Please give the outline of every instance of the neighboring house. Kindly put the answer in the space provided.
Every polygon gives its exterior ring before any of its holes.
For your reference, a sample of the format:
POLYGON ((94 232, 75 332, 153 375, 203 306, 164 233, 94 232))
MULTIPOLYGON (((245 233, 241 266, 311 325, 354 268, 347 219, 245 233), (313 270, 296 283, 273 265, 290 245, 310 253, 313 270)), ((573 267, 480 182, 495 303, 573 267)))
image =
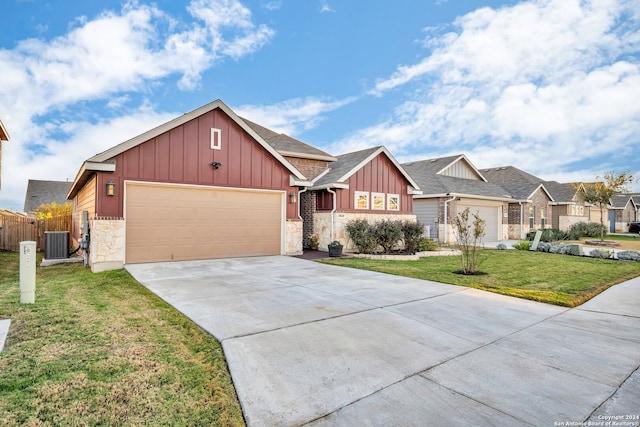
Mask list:
POLYGON ((411 193, 416 186, 385 148, 380 147, 361 155, 335 157, 300 141, 241 118, 219 99, 89 158, 83 163, 68 193, 74 204, 74 246, 81 238, 82 212, 88 212, 90 232, 89 261, 93 271, 122 268, 123 264, 132 263, 302 253, 304 238, 316 233, 325 244, 335 238, 347 243, 341 223, 362 213, 412 218, 411 193), (385 197, 382 211, 376 208, 358 209, 353 198, 365 195, 372 201, 385 197), (340 194, 333 206, 324 194, 340 194), (321 202, 320 206, 314 205, 317 196, 321 202))
POLYGON ((324 248, 333 240, 339 240, 344 243, 346 251, 353 248, 353 242, 349 239, 345 227, 349 221, 357 219, 366 219, 370 222, 376 222, 383 219, 391 219, 415 221, 416 217, 413 213, 413 195, 420 193, 419 186, 385 147, 380 146, 337 156, 337 161, 330 164, 329 169, 314 180, 309 188, 309 195, 305 192, 301 208, 305 222, 313 218, 314 234, 318 235, 320 248, 324 248))
POLYGON ((590 222, 590 207, 578 199, 577 192, 580 184, 576 183, 559 183, 555 181, 545 181, 544 185, 553 198, 552 207, 552 220, 551 227, 555 229, 566 231, 570 230, 573 225, 580 222, 590 222))
POLYGON ((481 173, 485 176, 488 181, 504 188, 514 199, 509 205, 508 214, 508 235, 510 239, 523 239, 528 232, 539 229, 551 228, 553 198, 546 188, 543 180, 512 166, 485 169, 481 169, 481 173))
POLYGON ((67 198, 67 194, 72 184, 71 182, 65 181, 55 181, 33 180, 29 180, 26 192, 23 211, 32 215, 37 208, 44 204, 50 204, 54 202, 60 205, 62 205, 69 201, 67 198))
POLYGON ((636 203, 637 195, 630 194, 617 194, 612 197, 610 203, 608 215, 609 225, 609 232, 628 232, 628 223, 637 221, 637 213, 640 206, 636 203))
POLYGON ((2 176, 1 172, 2 160, 2 145, 3 141, 7 141, 9 140, 9 136, 7 131, 4 125, 0 119, 0 189, 1 187, 1 178, 2 176))
MULTIPOLYGON (((502 241, 508 237, 507 216, 509 204, 513 199, 505 189, 488 181, 463 154, 406 163, 402 165, 422 190, 422 194, 414 195, 413 206, 417 218, 429 231, 429 237, 444 243, 456 242, 453 224, 457 215, 469 207, 470 214, 476 214, 485 221, 485 234, 482 241, 502 241)), ((470 222, 474 219, 471 215, 470 222)))

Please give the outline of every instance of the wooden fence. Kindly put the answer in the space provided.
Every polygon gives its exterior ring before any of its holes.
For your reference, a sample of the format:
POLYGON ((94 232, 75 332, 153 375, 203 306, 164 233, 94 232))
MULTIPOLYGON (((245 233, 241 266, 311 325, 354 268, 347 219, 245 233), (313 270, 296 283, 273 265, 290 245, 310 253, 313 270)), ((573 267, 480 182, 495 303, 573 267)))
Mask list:
POLYGON ((34 217, 28 217, 17 215, 8 215, 0 214, 0 250, 11 251, 18 251, 20 242, 25 241, 36 241, 37 250, 44 250, 45 243, 44 240, 46 231, 72 231, 72 215, 40 220, 34 217))

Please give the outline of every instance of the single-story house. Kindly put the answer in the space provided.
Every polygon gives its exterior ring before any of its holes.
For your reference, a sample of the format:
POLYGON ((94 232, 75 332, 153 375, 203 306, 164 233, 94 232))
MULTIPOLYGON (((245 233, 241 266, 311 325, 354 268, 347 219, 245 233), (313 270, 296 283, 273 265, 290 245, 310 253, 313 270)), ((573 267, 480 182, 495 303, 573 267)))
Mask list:
POLYGON ((2 163, 2 143, 9 140, 9 135, 4 125, 0 119, 0 189, 1 187, 1 176, 2 176, 1 172, 2 168, 1 169, 2 163))
POLYGON ((636 194, 635 200, 633 194, 616 194, 611 198, 608 215, 609 225, 609 232, 628 232, 628 223, 637 221, 638 210, 640 209, 640 205, 637 204, 636 199, 638 198, 636 194))
POLYGON ((580 183, 560 183, 556 181, 545 181, 544 186, 553 197, 552 208, 552 219, 551 228, 567 231, 575 224, 581 222, 589 222, 590 214, 590 206, 579 200, 577 194, 580 183))
POLYGON ((413 196, 420 193, 419 186, 385 147, 380 146, 337 156, 335 162, 331 163, 326 171, 314 179, 303 199, 302 210, 304 220, 312 220, 314 232, 319 236, 319 246, 323 247, 333 240, 344 242, 346 251, 353 248, 353 242, 349 240, 345 227, 349 221, 357 219, 366 219, 370 222, 376 222, 383 219, 393 219, 405 221, 415 221, 416 217, 413 212, 413 196))
POLYGON ((72 184, 71 182, 65 181, 55 181, 33 180, 29 179, 28 183, 23 210, 27 213, 32 214, 39 207, 44 204, 56 203, 62 205, 69 201, 67 195, 72 184))
POLYGON ((508 214, 508 238, 513 239, 522 239, 531 231, 539 229, 550 228, 552 216, 552 205, 554 200, 541 179, 512 166, 504 166, 495 168, 481 169, 481 173, 485 176, 488 181, 503 188, 512 196, 513 200, 509 203, 508 214))
POLYGON ((323 244, 337 239, 348 245, 342 226, 344 222, 363 214, 393 217, 413 218, 411 197, 418 187, 384 147, 335 157, 309 145, 240 117, 219 99, 87 159, 81 166, 66 196, 73 201, 74 214, 73 242, 76 246, 82 238, 83 211, 89 219, 90 239, 88 258, 93 271, 122 268, 123 264, 149 262, 302 253, 304 240, 316 233, 323 244))
POLYGON ((413 196, 414 213, 427 230, 430 238, 445 243, 451 243, 456 241, 453 224, 457 215, 469 207, 470 214, 476 214, 485 221, 485 234, 482 241, 502 241, 508 237, 507 218, 508 206, 514 200, 505 189, 488 181, 483 175, 469 160, 464 154, 424 160, 406 163, 402 165, 419 186, 423 193, 413 196))

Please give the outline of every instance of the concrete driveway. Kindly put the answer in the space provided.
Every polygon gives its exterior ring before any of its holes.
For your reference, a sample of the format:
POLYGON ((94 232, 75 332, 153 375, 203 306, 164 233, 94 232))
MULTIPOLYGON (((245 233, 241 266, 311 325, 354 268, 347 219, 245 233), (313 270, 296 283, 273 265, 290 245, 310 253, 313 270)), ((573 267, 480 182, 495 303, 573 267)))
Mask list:
POLYGON ((615 286, 578 308, 570 309, 513 298, 462 287, 325 265, 295 258, 280 256, 132 265, 125 267, 136 279, 217 338, 222 343, 248 426, 336 425, 421 426, 576 425, 587 420, 604 425, 615 416, 630 417, 617 420, 640 424, 640 278, 615 286))

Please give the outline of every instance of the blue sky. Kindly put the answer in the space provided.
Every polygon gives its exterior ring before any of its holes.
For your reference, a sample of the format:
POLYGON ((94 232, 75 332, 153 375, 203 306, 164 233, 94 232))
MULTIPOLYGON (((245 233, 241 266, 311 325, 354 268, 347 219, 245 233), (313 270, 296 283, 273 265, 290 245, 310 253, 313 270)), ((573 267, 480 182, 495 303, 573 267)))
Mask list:
POLYGON ((401 162, 463 153, 479 168, 513 165, 548 180, 569 181, 590 180, 609 171, 627 171, 640 176, 640 0, 419 1, 365 2, 330 0, 268 0, 114 1, 106 0, 72 1, 6 0, 3 5, 0 35, 0 116, 12 139, 4 144, 0 208, 22 210, 28 179, 72 180, 85 159, 168 120, 219 98, 242 116, 336 154, 384 144, 401 162))

